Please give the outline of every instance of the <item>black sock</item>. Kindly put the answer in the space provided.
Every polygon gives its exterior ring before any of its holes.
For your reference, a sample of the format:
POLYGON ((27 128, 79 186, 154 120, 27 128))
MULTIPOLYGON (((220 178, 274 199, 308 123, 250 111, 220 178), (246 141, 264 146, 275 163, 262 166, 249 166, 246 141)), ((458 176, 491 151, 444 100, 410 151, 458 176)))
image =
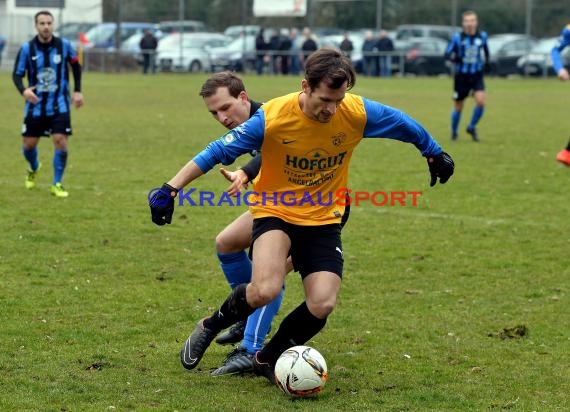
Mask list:
POLYGON ((235 287, 219 309, 214 312, 211 317, 204 320, 204 327, 208 328, 216 333, 232 325, 241 320, 245 320, 249 315, 256 310, 247 303, 246 296, 246 290, 247 284, 245 283, 235 287))
POLYGON ((282 321, 278 330, 273 337, 261 351, 258 355, 258 360, 262 362, 267 362, 273 365, 282 353, 287 349, 293 346, 302 345, 318 333, 326 325, 326 319, 320 319, 314 316, 309 310, 305 301, 295 309, 282 321))
POLYGON ((567 146, 566 149, 566 150, 570 151, 570 141, 569 141, 567 146))

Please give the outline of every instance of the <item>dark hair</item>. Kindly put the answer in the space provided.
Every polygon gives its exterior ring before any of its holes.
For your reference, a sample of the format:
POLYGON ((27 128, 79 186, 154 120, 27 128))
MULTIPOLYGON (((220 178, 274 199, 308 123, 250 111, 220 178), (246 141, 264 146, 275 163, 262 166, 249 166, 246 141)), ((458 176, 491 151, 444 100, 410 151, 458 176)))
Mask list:
POLYGON ((39 16, 44 15, 50 16, 52 19, 53 20, 54 18, 51 12, 46 10, 42 10, 38 12, 37 12, 34 17, 35 24, 37 24, 38 20, 37 22, 39 16))
POLYGON ((350 60, 338 50, 331 48, 322 48, 310 54, 305 63, 305 77, 312 91, 318 87, 321 82, 325 82, 328 87, 335 89, 339 89, 346 81, 348 91, 355 85, 356 75, 350 60))
POLYGON ((229 71, 225 71, 216 73, 209 77, 203 85, 199 94, 202 97, 209 97, 215 94, 218 88, 223 87, 227 87, 231 96, 237 98, 242 91, 245 91, 245 86, 241 78, 229 71))

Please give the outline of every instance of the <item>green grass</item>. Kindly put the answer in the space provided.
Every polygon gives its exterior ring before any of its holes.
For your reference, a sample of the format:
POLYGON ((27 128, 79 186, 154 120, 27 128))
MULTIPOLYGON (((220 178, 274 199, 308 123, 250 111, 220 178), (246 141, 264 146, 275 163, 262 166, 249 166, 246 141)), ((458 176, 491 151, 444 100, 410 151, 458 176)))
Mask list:
MULTIPOLYGON (((244 209, 236 207, 177 208, 172 226, 160 227, 151 224, 146 195, 151 188, 161 185, 200 149, 225 130, 211 119, 197 94, 205 76, 84 75, 85 107, 73 114, 74 131, 65 183, 71 196, 63 201, 50 196, 52 144, 42 140, 39 153, 44 165, 37 190, 23 189, 24 165, 19 135, 23 102, 13 87, 8 73, 2 73, 0 140, 2 197, 0 247, 0 410, 82 411, 87 410, 306 410, 405 411, 428 410, 483 410, 560 411, 570 409, 570 304, 568 194, 569 170, 554 162, 555 153, 567 142, 570 123, 566 112, 570 87, 554 80, 488 80, 488 109, 479 127, 482 143, 474 144, 462 133, 458 142, 449 142, 450 79, 358 79, 355 92, 405 110, 424 124, 456 160, 456 174, 448 184, 429 189, 426 163, 413 146, 387 140, 364 140, 353 157, 350 186, 355 190, 422 190, 416 207, 375 207, 368 203, 355 208, 344 232, 345 274, 339 301, 324 330, 309 343, 325 354, 331 375, 325 391, 314 399, 293 402, 258 377, 209 377, 209 369, 219 366, 228 349, 212 345, 196 372, 184 371, 178 360, 178 351, 197 320, 215 308, 229 292, 214 255, 214 236, 244 209), (498 331, 525 324, 529 334, 520 339, 501 340, 498 331)), ((245 77, 251 97, 262 100, 299 89, 300 79, 291 77, 245 77)), ((298 275, 291 273, 278 321, 302 300, 298 275)), ((214 171, 192 186, 207 190, 223 191, 227 184, 214 171)), ((463 118, 463 131, 473 106, 469 100, 463 118)))

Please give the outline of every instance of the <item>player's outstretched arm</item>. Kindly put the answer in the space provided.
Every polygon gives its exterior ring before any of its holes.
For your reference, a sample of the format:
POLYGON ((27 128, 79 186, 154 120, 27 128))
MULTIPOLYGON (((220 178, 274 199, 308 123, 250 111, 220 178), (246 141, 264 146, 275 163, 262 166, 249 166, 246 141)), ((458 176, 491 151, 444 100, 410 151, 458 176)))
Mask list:
POLYGON ((551 51, 552 64, 555 72, 560 79, 565 81, 570 79, 569 74, 567 70, 564 66, 562 62, 561 53, 566 47, 570 46, 570 25, 569 25, 563 29, 563 30, 558 41, 551 51))
POLYGON ((365 109, 367 116, 367 122, 364 131, 364 137, 381 137, 393 139, 409 143, 414 144, 417 148, 427 160, 430 174, 430 186, 434 186, 438 180, 442 184, 447 182, 454 172, 454 163, 450 155, 444 152, 437 142, 422 125, 405 113, 401 111, 371 100, 363 99, 365 109))
POLYGON ((149 199, 152 221, 158 225, 171 224, 174 207, 174 200, 179 190, 210 170, 218 163, 226 165, 233 163, 238 156, 255 150, 259 150, 263 142, 264 121, 262 116, 257 113, 239 128, 228 132, 218 140, 212 142, 183 167, 177 174, 159 189, 154 190, 149 199))
POLYGON ((171 186, 177 189, 181 189, 190 183, 197 178, 204 174, 198 166, 194 160, 190 160, 174 177, 167 182, 171 186))

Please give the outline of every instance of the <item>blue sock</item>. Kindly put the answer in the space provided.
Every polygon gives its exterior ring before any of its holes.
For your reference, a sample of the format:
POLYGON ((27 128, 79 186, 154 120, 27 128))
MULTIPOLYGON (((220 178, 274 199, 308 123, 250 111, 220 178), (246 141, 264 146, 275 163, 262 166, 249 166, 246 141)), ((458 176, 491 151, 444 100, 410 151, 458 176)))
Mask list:
POLYGON ((22 146, 22 151, 25 158, 28 162, 32 171, 36 171, 39 165, 38 158, 38 152, 37 147, 35 147, 31 149, 27 149, 26 150, 24 146, 22 146))
POLYGON ((474 129, 476 125, 479 121, 483 115, 484 111, 484 107, 482 106, 475 106, 474 110, 473 111, 471 122, 470 121, 469 127, 470 129, 474 129))
POLYGON ((238 252, 225 254, 218 253, 218 257, 223 272, 229 284, 232 289, 241 284, 250 282, 252 274, 252 264, 245 251, 238 252))
POLYGON ((53 162, 54 174, 53 185, 56 185, 57 183, 61 183, 66 165, 68 153, 67 150, 55 149, 54 153, 53 162))
POLYGON ((284 288, 283 288, 278 296, 271 302, 265 306, 258 308, 248 317, 243 341, 242 342, 242 348, 246 349, 248 353, 253 354, 263 348, 264 343, 266 336, 270 330, 272 321, 279 309, 283 298, 284 288))
POLYGON ((452 133, 456 134, 460 120, 461 116, 461 112, 459 111, 453 110, 452 112, 451 119, 451 123, 452 133))

